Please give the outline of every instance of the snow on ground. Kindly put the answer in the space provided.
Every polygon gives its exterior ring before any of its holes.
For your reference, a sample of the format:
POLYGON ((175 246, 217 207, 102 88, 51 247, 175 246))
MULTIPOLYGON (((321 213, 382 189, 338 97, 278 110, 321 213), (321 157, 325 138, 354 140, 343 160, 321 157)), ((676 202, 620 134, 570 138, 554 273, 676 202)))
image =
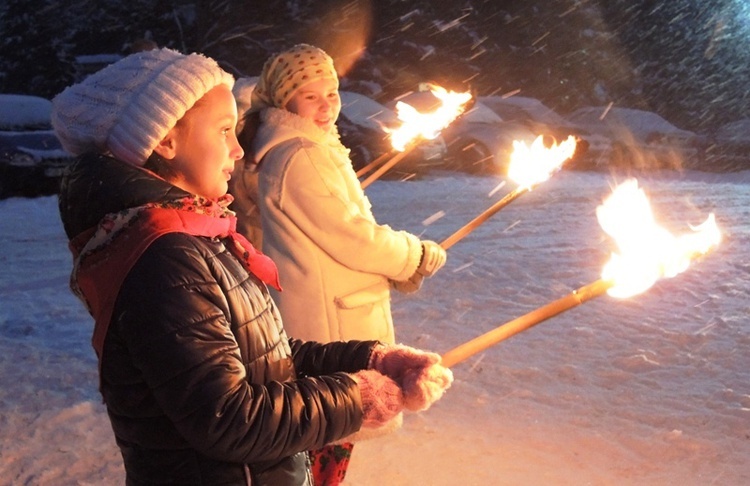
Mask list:
MULTIPOLYGON (((725 236, 722 246, 673 279, 661 281, 644 294, 621 301, 604 295, 557 316, 454 366, 455 384, 430 411, 407 415, 402 431, 356 446, 346 484, 363 486, 382 485, 729 485, 750 484, 750 370, 746 364, 750 351, 750 253, 750 172, 727 175, 688 173, 654 174, 638 180, 651 199, 657 218, 674 233, 684 233, 714 212, 725 236)), ((0 200, 0 371, 0 484, 123 484, 123 467, 97 389, 96 361, 89 342, 92 321, 67 288, 70 261, 54 198, 0 200)), ((595 280, 613 248, 596 221, 595 208, 624 177, 593 173, 563 172, 511 204, 449 250, 448 265, 413 296, 394 295, 393 304, 398 340, 441 353, 595 280)), ((379 181, 367 188, 378 221, 441 241, 512 189, 511 182, 497 192, 498 178, 439 173, 407 182, 379 181)))

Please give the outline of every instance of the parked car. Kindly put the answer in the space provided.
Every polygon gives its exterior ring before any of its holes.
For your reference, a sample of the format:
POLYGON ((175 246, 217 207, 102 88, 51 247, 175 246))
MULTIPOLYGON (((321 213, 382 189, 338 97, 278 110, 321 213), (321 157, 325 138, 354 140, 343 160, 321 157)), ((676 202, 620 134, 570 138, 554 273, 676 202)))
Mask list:
POLYGON ((608 156, 611 150, 611 142, 608 137, 590 132, 572 123, 537 99, 529 97, 519 96, 502 97, 498 96, 484 96, 479 98, 480 102, 491 109, 506 121, 513 121, 521 123, 534 133, 552 137, 554 142, 559 143, 565 140, 572 135, 578 139, 576 152, 571 160, 565 164, 565 168, 577 168, 584 169, 598 164, 604 157, 608 156))
POLYGON ((487 115, 493 111, 480 102, 475 102, 468 112, 445 130, 443 136, 448 146, 448 165, 455 169, 472 173, 493 173, 506 174, 508 169, 511 155, 514 149, 513 142, 518 141, 530 144, 537 138, 537 134, 528 129, 524 124, 514 121, 505 120, 499 117, 493 120, 487 115))
MULTIPOLYGON (((444 168, 474 173, 506 173, 514 140, 523 141, 530 144, 536 138, 535 134, 520 122, 506 121, 480 101, 474 100, 471 106, 441 133, 447 147, 447 156, 443 164, 444 168)), ((441 102, 429 91, 415 91, 397 98, 421 112, 433 111, 441 102)))
POLYGON ((567 119, 579 127, 590 132, 607 136, 612 140, 612 146, 608 164, 600 167, 626 168, 639 170, 654 169, 675 169, 690 165, 692 160, 699 156, 698 146, 700 141, 694 132, 680 129, 657 114, 649 111, 628 108, 606 107, 583 107, 570 114, 567 119))
POLYGON ((57 194, 63 170, 72 162, 73 157, 64 150, 51 128, 50 116, 51 112, 51 101, 40 97, 14 94, 0 94, 0 198, 19 196, 30 197, 57 194))
POLYGON ((381 104, 366 96, 355 92, 340 91, 342 107, 337 124, 342 141, 351 151, 350 156, 355 170, 359 170, 381 154, 390 150, 391 146, 386 129, 395 126, 398 122, 396 114, 381 104))
MULTIPOLYGON (((355 170, 359 170, 380 155, 391 151, 392 147, 389 136, 389 131, 397 128, 401 123, 395 111, 365 95, 347 91, 340 91, 342 107, 337 125, 342 141, 351 151, 350 156, 355 170)), ((415 149, 392 169, 390 177, 422 172, 441 164, 446 154, 445 143, 441 137, 437 137, 433 140, 421 141, 415 149)))
POLYGON ((706 143, 705 158, 699 169, 718 172, 746 170, 750 168, 750 117, 731 122, 721 126, 709 136, 706 143))

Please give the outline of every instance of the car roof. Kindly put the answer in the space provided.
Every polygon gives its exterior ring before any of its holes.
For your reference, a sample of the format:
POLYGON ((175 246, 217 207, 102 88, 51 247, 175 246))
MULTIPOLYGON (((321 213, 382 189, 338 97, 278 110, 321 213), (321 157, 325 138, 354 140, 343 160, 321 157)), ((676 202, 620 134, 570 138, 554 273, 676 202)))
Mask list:
POLYGON ((656 113, 643 110, 621 107, 591 106, 577 109, 569 115, 569 119, 586 123, 598 123, 623 125, 634 131, 643 132, 657 131, 660 132, 679 132, 692 135, 691 131, 680 129, 656 113))
MULTIPOLYGON (((512 96, 508 97, 496 96, 483 96, 478 99, 492 109, 501 111, 503 107, 510 107, 524 112, 529 117, 535 120, 564 126, 571 125, 566 119, 539 100, 535 98, 520 96, 512 96)), ((502 110, 499 115, 502 116, 502 110)))
POLYGON ((0 94, 0 130, 32 130, 37 129, 50 128, 51 124, 50 120, 51 118, 52 102, 50 100, 36 96, 17 94, 0 94))

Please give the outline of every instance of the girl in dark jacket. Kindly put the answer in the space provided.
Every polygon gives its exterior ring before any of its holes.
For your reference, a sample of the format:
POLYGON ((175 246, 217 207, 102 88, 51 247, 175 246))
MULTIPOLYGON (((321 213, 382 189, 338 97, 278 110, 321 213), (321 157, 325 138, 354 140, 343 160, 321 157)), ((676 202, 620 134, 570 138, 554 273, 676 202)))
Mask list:
POLYGON ((451 381, 450 371, 440 366, 438 355, 403 346, 385 346, 372 340, 324 344, 288 339, 266 285, 281 288, 274 263, 235 232, 236 218, 227 208, 232 199, 226 193, 235 161, 244 156, 235 136, 236 106, 231 90, 234 80, 212 60, 198 54, 184 55, 166 48, 133 54, 65 90, 53 100, 53 126, 65 149, 79 156, 64 179, 60 196, 60 213, 75 261, 70 284, 95 319, 92 343, 99 359, 100 388, 125 465, 127 484, 240 485, 311 485, 307 451, 345 438, 363 428, 378 428, 405 409, 422 410, 440 397, 451 381))

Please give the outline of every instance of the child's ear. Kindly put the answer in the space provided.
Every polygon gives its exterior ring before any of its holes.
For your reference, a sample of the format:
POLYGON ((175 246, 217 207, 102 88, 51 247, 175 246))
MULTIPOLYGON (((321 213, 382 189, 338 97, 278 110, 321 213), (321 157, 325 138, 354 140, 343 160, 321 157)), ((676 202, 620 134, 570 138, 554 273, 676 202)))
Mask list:
POLYGON ((175 128, 172 128, 167 134, 157 145, 154 149, 154 153, 155 152, 165 160, 169 160, 173 159, 176 155, 176 146, 177 146, 175 134, 175 128))

